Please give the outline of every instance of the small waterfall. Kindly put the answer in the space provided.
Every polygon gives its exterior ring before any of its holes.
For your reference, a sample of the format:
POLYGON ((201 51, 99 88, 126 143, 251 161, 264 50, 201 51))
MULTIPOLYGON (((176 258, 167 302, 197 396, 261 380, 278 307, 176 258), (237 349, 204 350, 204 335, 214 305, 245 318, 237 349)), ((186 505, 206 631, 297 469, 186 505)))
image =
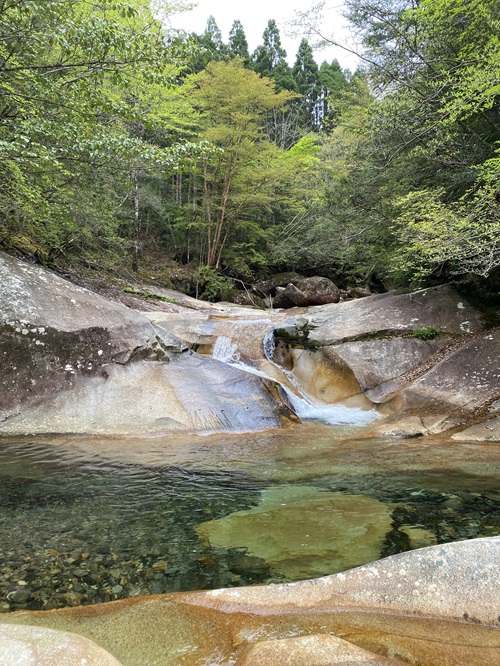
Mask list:
MULTIPOLYGON (((368 411, 357 408, 352 408, 337 404, 327 404, 316 401, 305 394, 295 376, 289 371, 274 362, 275 341, 273 328, 265 336, 263 340, 263 350, 265 358, 276 367, 284 378, 283 382, 278 381, 288 400, 289 404, 301 420, 307 420, 320 421, 332 425, 365 425, 380 417, 375 410, 368 411), (290 385, 286 385, 285 380, 290 385)), ((246 372, 257 375, 272 381, 277 381, 262 371, 241 361, 237 342, 233 343, 232 339, 226 336, 219 336, 216 340, 212 354, 213 358, 246 372)))
POLYGON ((263 349, 265 357, 267 360, 274 364, 273 357, 274 359, 274 354, 276 346, 275 341, 274 333, 274 329, 271 329, 264 338, 263 343, 263 349))
POLYGON ((223 336, 219 336, 216 340, 213 348, 212 355, 213 358, 227 364, 234 364, 240 362, 240 355, 237 349, 237 343, 233 343, 230 337, 223 336))

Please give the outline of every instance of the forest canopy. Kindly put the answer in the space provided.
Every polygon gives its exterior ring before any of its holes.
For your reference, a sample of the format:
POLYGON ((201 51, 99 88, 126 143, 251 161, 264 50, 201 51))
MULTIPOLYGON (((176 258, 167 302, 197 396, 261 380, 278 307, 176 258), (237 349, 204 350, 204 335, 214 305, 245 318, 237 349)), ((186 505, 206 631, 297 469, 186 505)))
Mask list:
POLYGON ((154 272, 171 285, 180 274, 190 289, 216 299, 229 284, 249 284, 264 275, 286 270, 327 276, 340 284, 365 284, 384 288, 462 279, 479 281, 498 291, 500 264, 500 5, 493 0, 345 0, 345 12, 360 45, 360 68, 355 72, 343 70, 337 61, 317 63, 313 48, 317 40, 329 41, 321 3, 297 17, 302 38, 295 59, 288 61, 276 20, 270 19, 255 52, 250 52, 243 24, 235 18, 226 44, 213 16, 202 34, 183 34, 166 29, 168 15, 180 7, 138 0, 6 0, 0 3, 0 241, 7 250, 22 252, 55 267, 79 264, 124 268, 139 275, 154 272))

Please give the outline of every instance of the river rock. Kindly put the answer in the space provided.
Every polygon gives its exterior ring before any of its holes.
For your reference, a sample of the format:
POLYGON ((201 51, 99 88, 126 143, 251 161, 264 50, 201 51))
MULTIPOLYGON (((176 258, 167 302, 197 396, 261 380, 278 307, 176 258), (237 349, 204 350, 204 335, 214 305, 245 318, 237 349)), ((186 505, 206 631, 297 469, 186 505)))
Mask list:
POLYGON ((284 272, 273 275, 267 279, 256 282, 253 288, 254 290, 260 297, 265 298, 269 296, 275 296, 277 287, 285 287, 291 283, 295 284, 304 278, 304 276, 294 272, 284 272))
POLYGON ((198 528, 198 532, 212 547, 228 549, 233 548, 243 548, 248 554, 265 560, 273 571, 295 580, 302 578, 316 565, 317 575, 341 570, 379 557, 386 534, 390 531, 392 506, 367 497, 330 492, 305 486, 276 486, 263 492, 261 503, 256 507, 246 511, 235 512, 224 518, 203 523, 198 528))
POLYGON ((137 362, 123 366, 111 364, 103 368, 98 376, 78 379, 71 389, 59 393, 0 424, 0 434, 11 435, 51 433, 115 435, 148 434, 175 431, 212 431, 229 430, 248 431, 281 426, 284 418, 294 416, 275 394, 276 390, 272 382, 212 359, 203 358, 195 354, 184 354, 168 363, 137 362))
POLYGON ((449 344, 449 338, 445 336, 440 336, 436 339, 426 341, 411 337, 397 337, 356 342, 349 342, 339 345, 328 347, 331 355, 337 355, 351 370, 364 393, 369 399, 376 403, 384 402, 395 394, 401 385, 400 378, 406 373, 420 366, 432 357, 435 353, 449 344))
POLYGON ((90 640, 76 634, 39 627, 0 624, 0 666, 120 666, 120 664, 113 656, 90 640))
POLYGON ((273 299, 273 308, 282 308, 286 309, 294 307, 302 307, 309 304, 308 300, 305 294, 292 283, 291 283, 284 287, 277 287, 275 296, 273 299))
POLYGON ((500 355, 500 330, 492 332, 486 332, 462 347, 443 360, 414 382, 405 390, 404 394, 407 404, 411 406, 427 405, 431 401, 436 406, 443 405, 450 406, 463 411, 471 411, 496 398, 500 393, 500 368, 498 362, 500 355))
POLYGON ((500 417, 495 417, 485 421, 484 423, 478 423, 450 436, 453 440, 464 441, 485 441, 500 442, 500 417))
MULTIPOLYGON (((204 336, 214 342, 216 326, 209 321, 209 313, 220 315, 226 310, 214 307, 200 312, 186 308, 185 312, 140 313, 77 286, 41 268, 0 253, 0 434, 7 435, 53 433, 114 435, 119 434, 145 434, 174 431, 252 430, 273 427, 294 416, 279 395, 274 382, 242 371, 213 359, 207 359, 187 351, 187 346, 201 344, 204 336), (175 335, 182 332, 183 341, 175 335)), ((234 309, 237 318, 240 310, 234 309)))
POLYGON ((451 285, 444 285, 406 294, 385 293, 313 309, 300 316, 308 318, 309 325, 313 327, 310 337, 326 345, 362 339, 367 336, 408 333, 431 326, 443 332, 459 335, 478 332, 482 327, 482 315, 460 296, 451 285))
POLYGON ((345 641, 338 637, 326 634, 316 634, 307 636, 277 640, 262 641, 251 646, 246 653, 236 662, 236 666, 304 666, 345 666, 349 665, 364 666, 403 666, 403 662, 374 654, 345 641))
POLYGON ((338 303, 340 299, 340 292, 336 285, 330 280, 327 278, 316 276, 314 277, 306 278, 297 283, 297 287, 305 296, 307 301, 307 305, 311 306, 316 305, 323 305, 333 303, 338 303))
POLYGON ((74 285, 41 268, 0 253, 0 421, 19 413, 27 406, 52 396, 56 392, 71 389, 80 377, 90 378, 98 375, 104 365, 112 363, 121 365, 141 359, 169 361, 171 352, 180 351, 185 347, 175 336, 157 328, 141 314, 74 285))
POLYGON ((439 545, 403 553, 348 571, 317 579, 293 583, 132 598, 88 607, 34 612, 21 611, 3 616, 5 623, 48 627, 78 633, 91 639, 129 666, 143 666, 147 657, 148 666, 195 666, 202 663, 244 663, 252 653, 265 665, 311 664, 313 655, 332 654, 334 643, 329 637, 340 637, 354 647, 337 645, 349 658, 349 666, 367 665, 367 656, 363 650, 390 661, 433 666, 482 666, 500 663, 500 622, 498 617, 500 536, 439 545), (285 649, 287 640, 289 652, 295 661, 288 662, 285 649))

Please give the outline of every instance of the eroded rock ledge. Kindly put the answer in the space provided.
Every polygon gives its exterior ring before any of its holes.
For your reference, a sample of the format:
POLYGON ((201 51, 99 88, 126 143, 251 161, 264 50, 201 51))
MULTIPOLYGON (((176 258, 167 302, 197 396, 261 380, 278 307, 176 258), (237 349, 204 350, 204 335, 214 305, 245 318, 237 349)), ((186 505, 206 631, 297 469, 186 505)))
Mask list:
POLYGON ((173 311, 137 311, 76 286, 40 268, 0 253, 0 435, 51 434, 130 435, 227 430, 246 431, 278 427, 296 419, 275 380, 284 381, 277 367, 264 358, 263 339, 275 329, 278 344, 273 360, 293 374, 306 393, 325 404, 341 402, 345 405, 377 410, 383 418, 364 431, 371 436, 417 436, 447 432, 455 437, 500 441, 500 382, 500 330, 483 330, 482 314, 448 285, 406 294, 383 294, 280 313, 223 305, 205 307, 201 310, 176 305, 173 311), (211 357, 219 338, 225 338, 240 359, 274 379, 250 374, 211 357))

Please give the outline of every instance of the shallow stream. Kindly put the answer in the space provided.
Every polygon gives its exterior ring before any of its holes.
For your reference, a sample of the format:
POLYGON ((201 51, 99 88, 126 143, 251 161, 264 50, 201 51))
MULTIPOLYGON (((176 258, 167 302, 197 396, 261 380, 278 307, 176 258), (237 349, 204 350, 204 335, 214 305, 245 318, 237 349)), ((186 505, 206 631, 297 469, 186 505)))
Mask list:
POLYGON ((179 436, 164 438, 108 440, 65 439, 0 441, 0 610, 43 609, 102 602, 142 594, 298 580, 337 572, 395 553, 437 543, 500 534, 500 445, 421 439, 399 440, 361 439, 357 428, 305 423, 287 429, 244 435, 179 436))

